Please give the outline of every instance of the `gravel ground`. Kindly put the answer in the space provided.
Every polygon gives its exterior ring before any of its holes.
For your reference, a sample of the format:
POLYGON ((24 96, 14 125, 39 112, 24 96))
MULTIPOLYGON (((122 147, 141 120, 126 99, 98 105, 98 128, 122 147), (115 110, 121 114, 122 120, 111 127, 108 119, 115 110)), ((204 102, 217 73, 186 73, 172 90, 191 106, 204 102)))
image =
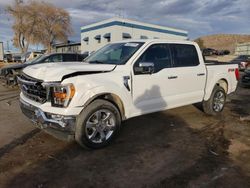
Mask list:
POLYGON ((250 88, 238 88, 237 92, 229 97, 226 107, 221 115, 217 117, 208 116, 199 110, 199 105, 192 105, 131 119, 123 123, 123 127, 120 136, 108 147, 98 150, 86 150, 81 148, 74 142, 68 143, 56 139, 34 127, 20 112, 17 89, 7 89, 0 86, 0 171, 0 187, 128 187, 242 187, 250 187, 250 121, 246 120, 250 113, 250 88))

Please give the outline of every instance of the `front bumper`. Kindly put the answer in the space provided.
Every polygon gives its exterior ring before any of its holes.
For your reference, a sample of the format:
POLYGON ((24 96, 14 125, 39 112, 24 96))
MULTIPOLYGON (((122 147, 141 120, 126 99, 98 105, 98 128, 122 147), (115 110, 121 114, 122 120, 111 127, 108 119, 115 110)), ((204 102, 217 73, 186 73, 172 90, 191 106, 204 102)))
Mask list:
POLYGON ((70 141, 74 140, 75 131, 76 117, 77 116, 66 116, 49 113, 45 112, 38 108, 26 102, 21 99, 20 102, 20 106, 22 111, 24 115, 30 119, 36 126, 57 138, 61 140, 65 140, 70 141))

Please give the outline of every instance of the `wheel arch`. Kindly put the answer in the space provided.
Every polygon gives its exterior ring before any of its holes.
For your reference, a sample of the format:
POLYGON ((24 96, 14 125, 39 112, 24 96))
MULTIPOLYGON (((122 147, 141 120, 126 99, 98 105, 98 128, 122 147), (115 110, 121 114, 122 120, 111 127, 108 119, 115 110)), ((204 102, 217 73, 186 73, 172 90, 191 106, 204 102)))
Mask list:
POLYGON ((216 84, 217 85, 223 88, 227 95, 228 91, 228 83, 227 79, 223 78, 219 80, 218 80, 216 84))
POLYGON ((228 93, 229 89, 229 82, 227 78, 223 77, 219 79, 216 80, 218 81, 215 81, 213 85, 209 85, 211 86, 206 89, 206 93, 204 99, 204 100, 208 100, 210 97, 214 88, 216 85, 222 87, 225 91, 226 95, 228 93))
POLYGON ((102 93, 95 95, 90 98, 84 105, 83 107, 85 107, 89 105, 94 101, 98 99, 101 99, 106 100, 110 102, 114 105, 116 106, 120 113, 122 120, 125 120, 126 119, 124 103, 123 102, 119 96, 113 93, 102 93))

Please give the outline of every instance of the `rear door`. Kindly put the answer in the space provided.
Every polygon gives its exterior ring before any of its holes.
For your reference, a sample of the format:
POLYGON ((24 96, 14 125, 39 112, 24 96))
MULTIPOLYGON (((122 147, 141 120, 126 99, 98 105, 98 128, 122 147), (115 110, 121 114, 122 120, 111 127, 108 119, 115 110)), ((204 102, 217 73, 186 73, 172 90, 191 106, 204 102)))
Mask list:
POLYGON ((190 44, 170 44, 170 46, 173 62, 173 67, 171 68, 171 72, 168 76, 168 80, 170 81, 172 87, 168 89, 171 103, 170 106, 175 107, 194 103, 202 101, 204 96, 204 92, 206 80, 206 69, 204 64, 201 60, 197 53, 197 49, 194 45, 190 44))

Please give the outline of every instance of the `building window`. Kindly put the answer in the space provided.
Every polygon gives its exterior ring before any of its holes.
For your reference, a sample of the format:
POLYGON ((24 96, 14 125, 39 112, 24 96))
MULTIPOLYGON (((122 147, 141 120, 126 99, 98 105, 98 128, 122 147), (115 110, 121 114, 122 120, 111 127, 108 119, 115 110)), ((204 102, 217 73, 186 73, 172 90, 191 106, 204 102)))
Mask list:
POLYGON ((110 42, 111 40, 111 33, 107 33, 102 36, 106 39, 107 39, 107 42, 110 42))
POLYGON ((89 37, 84 37, 83 40, 84 42, 85 40, 87 46, 89 43, 89 37))
POLYGON ((128 33, 122 33, 122 38, 125 39, 131 39, 132 38, 130 34, 128 33))
POLYGON ((96 39, 99 44, 101 41, 101 35, 97 35, 94 37, 95 41, 96 39))
POLYGON ((142 35, 141 34, 140 39, 148 39, 148 37, 144 35, 142 35))

